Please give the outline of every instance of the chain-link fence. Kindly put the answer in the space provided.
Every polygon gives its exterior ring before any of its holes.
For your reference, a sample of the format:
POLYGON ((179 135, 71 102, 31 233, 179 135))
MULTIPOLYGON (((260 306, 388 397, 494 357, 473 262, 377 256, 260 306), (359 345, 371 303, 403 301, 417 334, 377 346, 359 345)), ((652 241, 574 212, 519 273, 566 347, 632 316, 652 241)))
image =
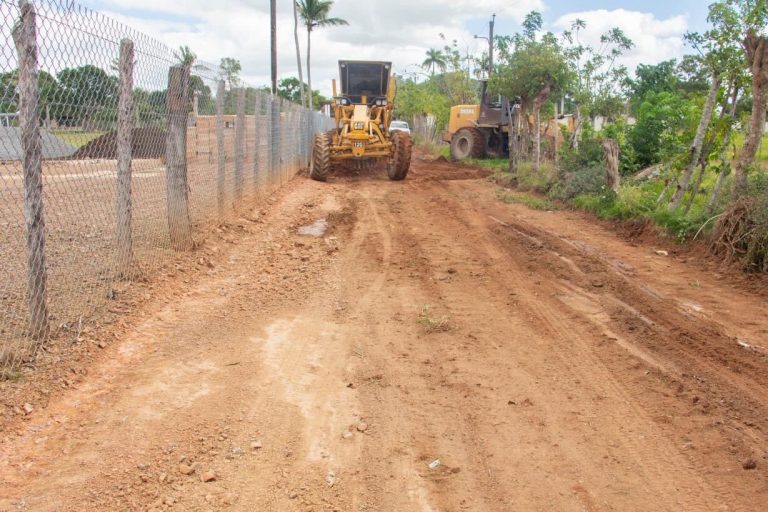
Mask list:
POLYGON ((216 67, 197 62, 190 52, 172 49, 105 16, 64 0, 0 1, 2 41, 0 45, 0 349, 0 379, 15 375, 51 337, 77 334, 85 321, 98 315, 108 303, 116 282, 147 274, 168 262, 177 252, 192 249, 194 233, 207 223, 226 219, 287 180, 308 162, 311 134, 328 128, 330 119, 246 85, 223 81, 216 67))

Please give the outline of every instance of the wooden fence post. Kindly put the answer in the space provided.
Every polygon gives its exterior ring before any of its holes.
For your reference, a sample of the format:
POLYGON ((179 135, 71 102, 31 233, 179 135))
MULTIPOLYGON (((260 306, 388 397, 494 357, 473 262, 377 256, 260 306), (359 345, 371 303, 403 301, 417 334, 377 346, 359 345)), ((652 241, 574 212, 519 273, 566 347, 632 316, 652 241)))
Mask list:
POLYGON ((225 195, 226 173, 226 158, 224 138, 224 117, 225 81, 221 79, 218 83, 216 102, 216 129, 217 151, 217 200, 219 216, 222 220, 225 216, 225 195))
POLYGON ((244 176, 245 144, 245 87, 239 87, 237 93, 236 115, 235 130, 235 201, 236 207, 239 207, 242 201, 244 176))
POLYGON ((116 251, 118 275, 124 278, 130 278, 134 269, 135 261, 132 242, 132 133, 134 125, 133 104, 133 85, 134 43, 128 39, 122 39, 120 49, 119 72, 119 93, 117 139, 117 150, 116 233, 116 251))
POLYGON ((180 65, 170 67, 168 78, 167 102, 168 129, 166 147, 166 179, 168 210, 168 217, 171 245, 175 250, 188 250, 192 248, 191 223, 189 212, 189 195, 186 154, 187 130, 187 118, 189 107, 189 67, 180 65))
POLYGON ((13 38, 18 52, 19 72, 18 84, 19 104, 19 116, 23 157, 24 212, 26 232, 27 266, 27 289, 29 313, 30 336, 37 340, 43 340, 48 332, 47 283, 45 244, 46 240, 43 210, 42 149, 39 120, 38 61, 38 51, 36 37, 36 14, 34 6, 29 2, 23 0, 20 4, 21 16, 13 30, 13 38))
POLYGON ((260 128, 262 109, 262 100, 261 93, 257 91, 255 94, 254 117, 254 136, 255 140, 253 162, 253 177, 255 192, 258 193, 261 186, 259 172, 261 154, 260 153, 261 145, 260 132, 260 128))
POLYGON ((270 186, 274 180, 274 175, 276 167, 276 138, 277 123, 275 120, 275 114, 276 110, 275 105, 275 97, 273 95, 268 97, 267 102, 267 122, 268 144, 268 149, 269 153, 268 158, 267 179, 270 186))

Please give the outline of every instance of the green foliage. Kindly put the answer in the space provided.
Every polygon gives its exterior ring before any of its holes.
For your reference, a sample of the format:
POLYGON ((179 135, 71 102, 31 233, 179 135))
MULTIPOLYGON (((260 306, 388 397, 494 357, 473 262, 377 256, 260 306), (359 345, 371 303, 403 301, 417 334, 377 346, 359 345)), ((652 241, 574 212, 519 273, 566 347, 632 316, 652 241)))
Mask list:
POLYGON ((564 52, 577 77, 569 94, 582 113, 592 118, 599 115, 612 119, 620 115, 624 108, 624 102, 619 85, 627 80, 627 67, 617 64, 617 59, 623 54, 634 47, 634 43, 618 28, 613 28, 601 35, 599 48, 581 43, 580 34, 587 26, 585 21, 577 19, 572 22, 570 29, 565 31, 562 36, 565 44, 564 52))
POLYGON ((414 116, 419 115, 430 114, 436 117, 438 129, 443 129, 447 124, 452 103, 450 98, 447 94, 443 93, 435 80, 430 80, 419 82, 412 79, 406 79, 398 82, 397 98, 395 104, 395 114, 398 118, 413 121, 414 116))
MULTIPOLYGON (((593 162, 581 166, 568 169, 574 169, 567 171, 561 170, 558 180, 552 187, 550 191, 550 195, 562 200, 569 200, 581 195, 590 194, 600 194, 604 192, 606 187, 606 172, 604 163, 600 162, 593 162)), ((561 169, 567 169, 562 166, 561 169)))
MULTIPOLYGON (((281 79, 278 83, 277 90, 277 95, 295 103, 301 103, 301 91, 298 78, 294 77, 281 79)), ((317 90, 313 90, 313 105, 320 105, 329 101, 317 90)), ((308 90, 308 86, 305 81, 303 85, 305 91, 308 90)))
POLYGON ((219 69, 219 74, 221 78, 227 82, 230 88, 239 86, 240 80, 240 73, 242 69, 241 63, 236 59, 229 57, 221 58, 219 69))
MULTIPOLYGON (((527 37, 516 44, 514 50, 506 56, 502 53, 504 60, 503 64, 492 78, 491 85, 491 90, 504 96, 512 98, 517 97, 522 98, 524 102, 530 101, 544 89, 549 87, 553 93, 565 91, 573 80, 574 75, 559 44, 552 34, 547 34, 539 41, 527 37)), ((533 32, 527 36, 534 36, 533 32)))
POLYGON ((542 162, 538 173, 535 169, 533 162, 520 162, 518 166, 517 180, 519 188, 523 190, 531 190, 542 193, 547 193, 555 182, 557 177, 557 168, 550 162, 542 162))
POLYGON ((429 49, 426 53, 427 57, 421 65, 424 69, 431 70, 433 77, 437 68, 442 72, 446 72, 447 64, 446 58, 440 50, 434 49, 429 49))
POLYGON ((676 73, 676 60, 672 59, 654 65, 640 64, 636 68, 635 73, 636 79, 627 79, 627 86, 632 99, 633 111, 636 111, 649 93, 675 93, 678 89, 679 78, 676 73))
POLYGON ((118 77, 108 75, 106 71, 93 65, 87 65, 76 68, 68 68, 61 71, 57 74, 59 90, 59 96, 56 100, 57 106, 57 118, 61 124, 70 125, 82 125, 86 131, 90 131, 94 124, 115 119, 118 91, 118 77))
POLYGON ((645 167, 663 161, 669 161, 685 154, 688 146, 693 137, 699 115, 699 110, 693 102, 673 92, 663 92, 657 93, 650 90, 645 96, 637 111, 637 120, 635 125, 629 133, 628 139, 634 149, 638 166, 645 167))
POLYGON ((616 140, 619 146, 619 170, 620 174, 626 176, 638 170, 637 155, 634 147, 630 142, 629 138, 632 128, 622 116, 615 120, 615 121, 604 126, 601 132, 602 138, 616 140))

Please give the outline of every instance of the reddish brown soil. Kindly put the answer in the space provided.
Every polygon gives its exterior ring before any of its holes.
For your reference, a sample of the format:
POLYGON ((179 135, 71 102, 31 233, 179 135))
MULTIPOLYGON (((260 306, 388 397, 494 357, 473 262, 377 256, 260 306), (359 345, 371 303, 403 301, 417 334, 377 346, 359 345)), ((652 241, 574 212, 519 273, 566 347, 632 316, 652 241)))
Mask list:
POLYGON ((327 184, 297 178, 235 243, 210 247, 211 266, 151 298, 85 377, 5 431, 0 449, 0 510, 470 511, 759 511, 768 501, 768 328, 764 299, 739 287, 728 275, 655 253, 658 247, 628 242, 584 215, 568 211, 546 212, 498 202, 494 188, 479 171, 416 158, 407 181, 391 183, 380 170, 333 176, 327 184), (331 226, 323 237, 299 236, 296 228, 325 217, 331 226))

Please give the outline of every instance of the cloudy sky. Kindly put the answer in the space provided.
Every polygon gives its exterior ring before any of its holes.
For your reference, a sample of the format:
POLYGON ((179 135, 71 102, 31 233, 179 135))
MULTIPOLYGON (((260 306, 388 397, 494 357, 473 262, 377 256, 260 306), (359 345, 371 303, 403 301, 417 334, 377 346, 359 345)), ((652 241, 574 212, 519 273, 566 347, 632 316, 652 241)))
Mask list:
MULTIPOLYGON (((497 14, 496 34, 511 34, 519 29, 519 24, 527 12, 535 9, 543 12, 546 29, 558 32, 568 27, 573 19, 580 18, 588 22, 584 38, 596 40, 607 29, 618 25, 635 43, 636 47, 625 56, 625 63, 632 69, 638 62, 653 63, 683 55, 686 49, 681 36, 687 31, 705 29, 708 0, 383 0, 335 0, 333 14, 349 21, 349 27, 333 27, 312 32, 313 86, 327 94, 330 90, 330 80, 337 74, 337 59, 355 59, 392 60, 396 72, 415 72, 427 49, 442 47, 439 33, 457 42, 462 51, 479 54, 487 43, 473 38, 474 34, 487 34, 487 23, 492 13, 497 14)), ((188 45, 205 61, 216 63, 225 55, 241 60, 244 80, 254 85, 263 85, 269 82, 269 0, 80 0, 84 4, 150 34, 172 47, 188 45)), ((293 20, 290 0, 278 0, 278 72, 281 77, 297 75, 293 36, 293 20)), ((306 32, 301 32, 302 58, 306 56, 306 32)))

